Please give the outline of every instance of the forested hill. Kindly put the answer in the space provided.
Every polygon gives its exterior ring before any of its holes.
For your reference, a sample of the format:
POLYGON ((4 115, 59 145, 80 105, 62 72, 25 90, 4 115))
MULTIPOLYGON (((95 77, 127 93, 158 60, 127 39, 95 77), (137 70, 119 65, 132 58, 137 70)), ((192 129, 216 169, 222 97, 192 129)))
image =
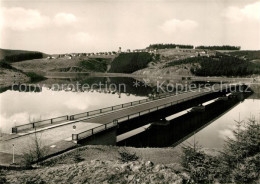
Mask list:
POLYGON ((43 58, 43 57, 47 56, 46 54, 36 51, 17 50, 4 49, 0 49, 0 60, 4 60, 3 59, 7 62, 14 62, 26 60, 35 59, 43 58))
POLYGON ((189 45, 173 44, 150 44, 152 45, 148 45, 150 46, 146 48, 149 49, 169 49, 174 48, 189 49, 193 49, 194 46, 193 45, 189 45))
POLYGON ((131 73, 144 68, 147 67, 148 63, 154 60, 156 56, 152 54, 150 54, 146 52, 142 52, 138 53, 123 53, 119 54, 119 56, 115 58, 113 62, 111 63, 111 67, 109 71, 109 72, 116 73, 131 73))
POLYGON ((209 57, 197 57, 189 58, 171 62, 164 66, 165 68, 173 66, 189 64, 193 64, 190 70, 194 75, 203 76, 245 76, 255 74, 260 74, 260 63, 254 63, 247 60, 243 60, 239 58, 231 56, 223 55, 217 55, 219 56, 209 57))
POLYGON ((196 49, 202 49, 217 50, 240 50, 241 47, 239 46, 232 46, 228 45, 225 45, 221 46, 197 46, 196 49))

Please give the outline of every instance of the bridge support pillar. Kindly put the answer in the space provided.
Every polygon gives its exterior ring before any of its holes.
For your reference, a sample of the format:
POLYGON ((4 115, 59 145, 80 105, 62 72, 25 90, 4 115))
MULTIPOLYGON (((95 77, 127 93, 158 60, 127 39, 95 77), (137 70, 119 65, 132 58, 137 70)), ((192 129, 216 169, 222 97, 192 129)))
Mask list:
POLYGON ((194 112, 204 112, 205 110, 205 106, 204 106, 201 104, 199 104, 199 105, 192 108, 191 111, 194 112))
POLYGON ((78 144, 85 145, 116 145, 117 127, 117 126, 110 128, 99 133, 93 135, 84 139, 76 141, 78 144))

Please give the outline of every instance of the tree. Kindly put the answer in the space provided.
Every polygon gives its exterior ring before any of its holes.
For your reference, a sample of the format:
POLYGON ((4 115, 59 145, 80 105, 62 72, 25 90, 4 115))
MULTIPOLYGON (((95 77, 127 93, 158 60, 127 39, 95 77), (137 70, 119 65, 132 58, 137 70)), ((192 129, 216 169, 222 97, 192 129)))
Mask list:
POLYGON ((45 148, 41 139, 41 136, 36 132, 36 128, 31 138, 32 142, 30 143, 28 143, 28 149, 24 151, 23 156, 23 164, 27 167, 32 167, 30 166, 34 163, 38 164, 39 160, 40 161, 47 155, 48 151, 46 147, 45 148))

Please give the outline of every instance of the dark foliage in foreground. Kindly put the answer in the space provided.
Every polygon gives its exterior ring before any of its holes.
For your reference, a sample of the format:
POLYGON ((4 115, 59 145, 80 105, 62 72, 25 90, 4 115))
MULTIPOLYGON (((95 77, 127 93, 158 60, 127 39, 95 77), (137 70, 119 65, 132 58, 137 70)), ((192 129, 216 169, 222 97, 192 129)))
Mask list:
POLYGON ((138 160, 140 158, 135 154, 137 153, 131 153, 124 148, 124 149, 123 151, 119 151, 119 156, 120 154, 119 160, 121 160, 123 162, 130 162, 138 160))
POLYGON ((5 175, 0 168, 0 183, 6 183, 7 182, 6 179, 5 175))
POLYGON ((200 148, 196 147, 196 145, 192 146, 184 146, 183 148, 182 165, 190 175, 192 179, 195 183, 214 183, 218 182, 223 183, 258 183, 260 180, 260 123, 254 120, 250 120, 244 125, 238 122, 237 129, 233 131, 235 139, 228 138, 224 149, 219 156, 211 156, 204 153, 200 148))
POLYGON ((47 154, 48 150, 47 148, 43 146, 43 141, 42 143, 41 135, 37 134, 36 129, 35 130, 33 137, 31 137, 31 142, 32 143, 28 142, 28 149, 23 151, 26 151, 22 153, 22 163, 25 167, 30 168, 31 168, 33 163, 34 163, 38 164, 47 154))

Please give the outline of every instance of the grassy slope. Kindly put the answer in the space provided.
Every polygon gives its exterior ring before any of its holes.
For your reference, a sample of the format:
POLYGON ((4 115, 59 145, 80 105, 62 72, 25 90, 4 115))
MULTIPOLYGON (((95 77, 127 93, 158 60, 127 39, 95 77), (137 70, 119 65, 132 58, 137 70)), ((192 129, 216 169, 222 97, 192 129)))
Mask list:
POLYGON ((40 59, 30 60, 14 63, 11 65, 13 66, 24 71, 33 71, 37 73, 38 72, 87 72, 91 71, 96 72, 105 72, 108 64, 111 63, 111 62, 113 58, 99 58, 79 57, 74 57, 71 59, 60 58, 54 59, 45 59, 47 58, 40 59))
POLYGON ((0 88, 6 87, 12 85, 14 83, 18 83, 18 82, 22 83, 27 82, 30 80, 28 76, 24 73, 17 69, 13 67, 7 63, 0 61, 0 88))
POLYGON ((164 68, 165 65, 170 62, 178 61, 178 60, 197 56, 196 51, 198 50, 192 49, 180 49, 182 50, 174 49, 161 49, 157 52, 161 55, 161 59, 155 63, 153 62, 149 63, 149 66, 143 69, 139 70, 135 72, 134 73, 138 75, 142 75, 151 76, 156 77, 154 76, 160 77, 172 75, 191 75, 189 69, 192 66, 184 66, 180 65, 175 67, 164 68))

